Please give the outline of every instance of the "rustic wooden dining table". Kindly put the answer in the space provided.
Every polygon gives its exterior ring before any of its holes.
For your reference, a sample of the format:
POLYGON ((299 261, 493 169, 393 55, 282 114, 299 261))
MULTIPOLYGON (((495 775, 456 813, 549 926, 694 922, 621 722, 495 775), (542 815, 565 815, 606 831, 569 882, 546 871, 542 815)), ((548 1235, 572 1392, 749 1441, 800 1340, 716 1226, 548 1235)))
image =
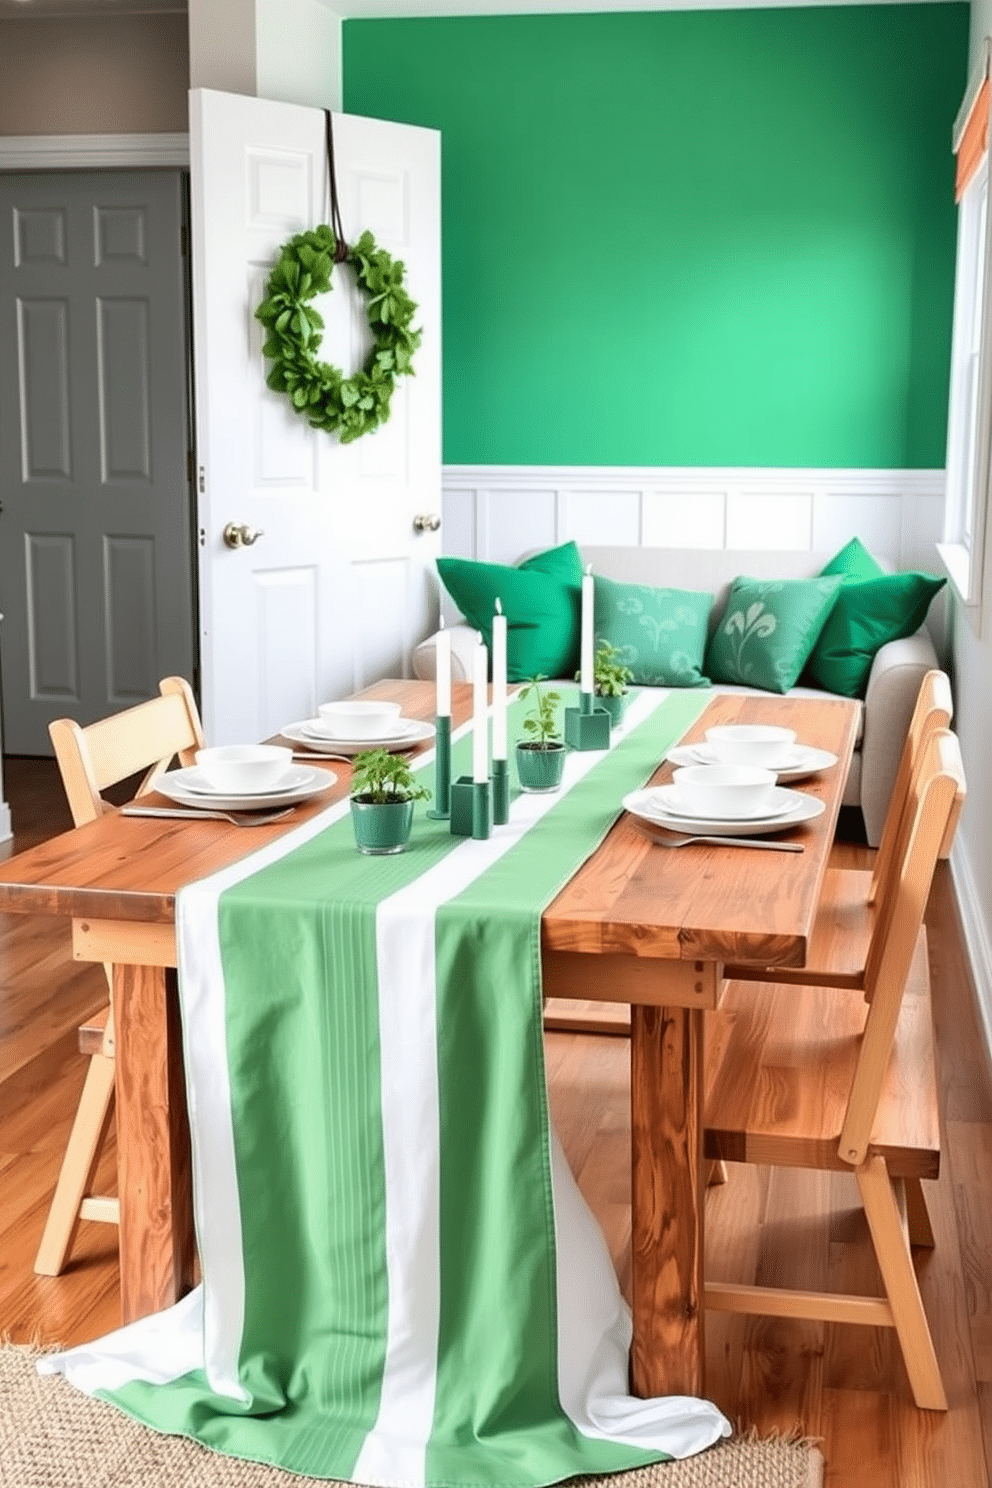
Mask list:
MULTIPOLYGON (((800 966, 804 963, 856 734, 859 704, 840 700, 714 694, 685 738, 701 739, 707 726, 727 722, 774 723, 794 728, 800 741, 835 753, 838 764, 798 784, 826 806, 821 816, 776 838, 801 843, 802 854, 695 845, 671 852, 653 844, 626 813, 541 916, 544 996, 631 1004, 631 1020, 633 1392, 642 1396, 705 1393, 703 1334, 703 1047, 705 1011, 717 1005, 723 963, 800 966)), ((177 1302, 193 1285, 196 1265, 189 1141, 176 968, 175 897, 182 886, 215 873, 348 793, 351 766, 328 760, 338 779, 328 792, 298 807, 282 822, 249 830, 223 822, 121 817, 119 810, 0 863, 0 911, 71 918, 75 958, 113 964, 122 1321, 127 1322, 177 1302)), ((429 719, 435 702, 432 683, 385 680, 361 694, 396 699, 410 717, 429 719)), ((453 687, 454 725, 470 716, 470 687, 453 687)), ((671 767, 660 760, 653 783, 669 780, 671 767)))

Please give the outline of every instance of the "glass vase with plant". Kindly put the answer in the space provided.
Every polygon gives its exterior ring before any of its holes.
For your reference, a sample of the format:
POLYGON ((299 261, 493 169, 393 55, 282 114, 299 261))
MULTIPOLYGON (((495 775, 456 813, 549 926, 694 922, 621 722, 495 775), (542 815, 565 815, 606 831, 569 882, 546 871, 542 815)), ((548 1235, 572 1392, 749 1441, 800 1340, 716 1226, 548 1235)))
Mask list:
POLYGON ((359 851, 371 855, 392 854, 403 850, 409 840, 415 800, 428 798, 431 792, 417 781, 405 756, 379 748, 360 753, 355 757, 350 796, 350 805, 356 844, 359 851))
POLYGON ((628 685, 633 679, 633 672, 621 660, 621 651, 605 639, 600 639, 595 652, 593 667, 594 694, 598 700, 598 706, 604 708, 610 715, 612 725, 619 724, 629 699, 628 685))
POLYGON ((561 695, 557 690, 542 687, 545 677, 537 676, 528 681, 521 693, 521 701, 531 700, 533 705, 522 721, 526 737, 516 744, 516 760, 520 786, 523 791, 541 793, 559 789, 565 760, 565 748, 561 738, 558 705, 561 701, 561 695))

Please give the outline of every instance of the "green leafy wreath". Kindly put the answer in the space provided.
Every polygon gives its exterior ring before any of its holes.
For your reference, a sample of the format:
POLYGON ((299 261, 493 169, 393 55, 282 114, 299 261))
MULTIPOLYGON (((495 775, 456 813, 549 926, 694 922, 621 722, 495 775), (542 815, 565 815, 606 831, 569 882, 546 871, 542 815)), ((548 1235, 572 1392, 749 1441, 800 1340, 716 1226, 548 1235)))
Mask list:
POLYGON ((318 359, 324 320, 309 302, 330 289, 338 242, 332 229, 324 223, 285 242, 268 280, 263 301, 254 313, 268 331, 262 354, 273 363, 266 380, 269 387, 290 397, 293 407, 316 428, 337 433, 344 444, 378 428, 388 418, 396 377, 413 373, 412 357, 421 340, 421 331, 410 328, 417 307, 404 288, 404 265, 377 246, 368 230, 345 252, 344 261, 352 265, 365 302, 374 344, 363 368, 347 379, 338 368, 318 359))

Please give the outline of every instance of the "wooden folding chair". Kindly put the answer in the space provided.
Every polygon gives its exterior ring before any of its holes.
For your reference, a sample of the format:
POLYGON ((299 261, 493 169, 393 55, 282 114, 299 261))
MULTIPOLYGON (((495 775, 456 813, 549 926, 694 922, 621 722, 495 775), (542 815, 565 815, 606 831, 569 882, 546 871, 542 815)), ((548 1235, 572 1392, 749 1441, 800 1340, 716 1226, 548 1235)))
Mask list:
POLYGON ((831 868, 826 873, 804 967, 760 969, 752 966, 726 966, 725 975, 730 979, 847 987, 864 990, 867 960, 877 918, 894 888, 912 817, 913 781, 921 767, 929 740, 937 730, 949 728, 953 710, 949 679, 942 671, 932 670, 924 676, 906 737, 873 869, 831 868))
POLYGON ((878 917, 867 960, 865 990, 736 981, 726 983, 718 1011, 709 1018, 704 1153, 707 1160, 854 1172, 883 1281, 884 1297, 866 1297, 707 1282, 704 1305, 716 1310, 895 1327, 917 1406, 943 1410, 947 1403, 911 1257, 911 1244, 934 1245, 920 1180, 939 1174, 939 1129, 924 915, 936 861, 949 850, 966 791, 956 736, 945 730, 933 734, 910 790, 904 848, 893 870, 895 885, 884 914, 878 917))
MULTIPOLYGON (((142 771, 146 772, 135 794, 147 794, 175 757, 188 766, 204 742, 196 701, 186 680, 173 676, 160 682, 160 696, 84 728, 69 718, 52 721, 49 730, 75 826, 83 825, 111 809, 101 793, 142 771)), ((58 1275, 62 1270, 81 1219, 119 1223, 119 1200, 89 1193, 111 1118, 115 1075, 113 1011, 111 1003, 79 1031, 79 1050, 89 1056, 89 1066, 34 1267, 37 1274, 58 1275)), ((104 971, 112 989, 112 969, 108 964, 104 971)))

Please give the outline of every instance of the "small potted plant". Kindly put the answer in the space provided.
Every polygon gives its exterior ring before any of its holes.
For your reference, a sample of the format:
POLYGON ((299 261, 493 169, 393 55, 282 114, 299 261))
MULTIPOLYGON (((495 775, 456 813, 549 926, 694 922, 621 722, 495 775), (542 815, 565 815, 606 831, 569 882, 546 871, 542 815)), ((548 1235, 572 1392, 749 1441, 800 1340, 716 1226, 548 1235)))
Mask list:
POLYGON ((356 845, 360 852, 371 855, 393 854, 403 850, 410 837, 415 800, 429 797, 431 792, 417 782, 405 757, 379 748, 358 754, 355 759, 350 798, 350 806, 356 845))
POLYGON ((629 700, 627 684, 633 680, 633 672, 620 661, 620 650, 604 639, 600 639, 594 657, 593 670, 594 692, 597 699, 597 706, 606 710, 610 715, 611 725, 615 726, 620 723, 629 700))
POLYGON ((556 708, 562 697, 557 691, 544 689, 540 685, 545 679, 539 676, 529 680, 521 694, 523 701, 532 697, 534 706, 523 718, 523 727, 528 737, 516 744, 516 763, 521 790, 533 793, 542 793, 556 790, 560 787, 566 752, 561 738, 556 708))

